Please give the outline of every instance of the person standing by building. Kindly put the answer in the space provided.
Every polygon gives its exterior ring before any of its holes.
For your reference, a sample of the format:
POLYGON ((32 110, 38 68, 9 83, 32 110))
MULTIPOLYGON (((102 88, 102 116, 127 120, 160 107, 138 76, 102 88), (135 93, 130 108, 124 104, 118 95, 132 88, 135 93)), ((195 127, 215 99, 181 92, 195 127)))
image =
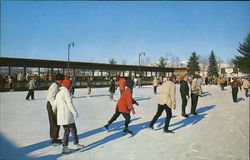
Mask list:
POLYGON ((8 76, 8 80, 9 90, 10 92, 14 91, 14 85, 13 80, 11 76, 8 76))
POLYGON ((91 93, 91 89, 93 86, 93 78, 92 77, 88 77, 87 82, 88 93, 88 97, 90 97, 91 93))
POLYGON ((157 78, 158 77, 154 77, 153 82, 154 94, 157 94, 157 88, 159 84, 159 82, 157 78))
POLYGON ((242 85, 243 83, 243 87, 245 91, 245 95, 247 99, 248 96, 248 91, 250 87, 249 79, 247 78, 244 79, 242 85))
POLYGON ((116 85, 115 84, 116 79, 114 76, 110 81, 109 91, 110 93, 110 100, 114 101, 113 95, 114 95, 116 89, 116 85))
POLYGON ((116 85, 117 89, 119 86, 120 92, 121 97, 123 93, 124 93, 126 84, 126 79, 125 81, 124 77, 120 77, 120 78, 116 85))
POLYGON ((26 97, 26 100, 30 100, 29 99, 31 95, 31 99, 34 100, 34 91, 36 87, 35 82, 35 75, 34 77, 32 74, 31 79, 28 83, 28 89, 29 87, 28 93, 26 97))
POLYGON ((133 101, 132 94, 132 88, 126 88, 124 92, 121 96, 116 105, 116 107, 114 115, 112 117, 104 127, 104 128, 108 130, 109 126, 110 125, 122 114, 125 119, 125 129, 123 130, 123 134, 128 134, 126 133, 134 134, 128 128, 130 121, 131 118, 130 113, 131 111, 134 115, 135 113, 134 109, 133 104, 139 105, 134 99, 133 101))
POLYGON ((224 78, 222 77, 221 76, 218 80, 218 84, 220 85, 222 92, 224 90, 225 82, 224 78))
POLYGON ((233 102, 237 103, 237 99, 238 89, 239 87, 241 91, 241 85, 239 80, 235 77, 233 77, 233 81, 230 83, 232 90, 232 94, 233 102))
POLYGON ((57 125, 57 114, 56 110, 54 113, 53 108, 55 106, 53 106, 56 96, 59 91, 59 89, 62 85, 61 86, 63 79, 64 81, 64 75, 62 74, 57 74, 55 77, 55 82, 51 84, 48 90, 47 101, 47 106, 46 104, 48 114, 50 130, 50 141, 52 145, 56 145, 61 144, 61 140, 57 138, 59 138, 59 135, 60 127, 61 126, 57 125))
POLYGON ((187 82, 188 80, 188 76, 184 76, 184 77, 180 79, 180 90, 182 101, 182 114, 180 114, 184 117, 188 117, 188 114, 187 116, 185 109, 186 111, 187 102, 189 98, 189 87, 187 82))
POLYGON ((195 115, 199 115, 198 114, 196 111, 197 106, 198 102, 199 92, 200 94, 200 89, 197 83, 198 79, 198 77, 199 76, 195 75, 191 83, 191 114, 195 115))
POLYGON ((75 122, 75 118, 79 117, 78 116, 78 113, 73 104, 72 99, 70 95, 70 91, 69 90, 71 86, 71 81, 69 80, 63 80, 62 83, 62 87, 58 88, 61 90, 57 93, 54 103, 54 105, 53 112, 57 112, 57 125, 62 125, 64 129, 64 134, 62 144, 63 145, 62 154, 72 151, 68 148, 69 134, 71 133, 74 145, 74 148, 72 149, 80 149, 84 147, 84 145, 79 144, 79 138, 78 140, 77 130, 75 122))
POLYGON ((153 118, 149 126, 152 129, 154 129, 153 125, 161 115, 164 110, 166 111, 166 116, 164 129, 163 131, 167 133, 172 133, 174 132, 168 129, 169 125, 172 115, 172 108, 175 109, 176 107, 176 86, 175 84, 176 80, 176 76, 172 74, 169 80, 169 81, 163 83, 160 89, 158 99, 158 108, 157 112, 153 118))
POLYGON ((76 85, 77 87, 77 84, 75 76, 73 76, 71 82, 72 84, 70 90, 71 95, 74 96, 76 85))

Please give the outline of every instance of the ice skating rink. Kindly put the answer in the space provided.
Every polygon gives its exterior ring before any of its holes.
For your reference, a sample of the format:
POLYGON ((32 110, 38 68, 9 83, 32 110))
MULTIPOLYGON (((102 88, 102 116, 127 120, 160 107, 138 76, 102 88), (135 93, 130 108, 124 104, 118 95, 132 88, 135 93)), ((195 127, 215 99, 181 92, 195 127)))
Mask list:
MULTIPOLYGON (((163 127, 165 119, 165 111, 155 125, 155 130, 150 130, 148 126, 157 110, 157 95, 154 95, 152 86, 145 86, 139 89, 134 89, 133 97, 139 102, 140 106, 135 107, 136 114, 132 116, 132 120, 129 128, 134 132, 134 136, 122 134, 124 119, 121 115, 114 124, 112 124, 109 131, 104 130, 103 127, 111 117, 115 110, 115 102, 109 101, 109 97, 108 88, 93 88, 91 98, 86 97, 87 93, 87 89, 76 89, 73 101, 80 117, 76 121, 80 143, 86 145, 86 149, 67 155, 61 155, 62 146, 52 147, 49 142, 49 124, 46 106, 46 101, 47 91, 35 91, 35 96, 36 100, 30 101, 25 101, 26 91, 0 93, 0 149, 0 160, 53 160, 57 159, 64 160, 249 160, 249 99, 245 98, 243 90, 238 92, 238 103, 233 103, 230 87, 225 87, 226 91, 221 91, 219 86, 203 86, 204 96, 199 98, 197 109, 198 115, 187 118, 181 117, 181 99, 179 91, 179 85, 177 85, 177 109, 172 111, 173 115, 171 120, 169 129, 174 130, 174 134, 169 134, 163 133, 163 127)), ((115 99, 119 99, 119 91, 116 90, 115 99)), ((190 114, 190 99, 186 111, 190 114)), ((63 132, 63 128, 60 129, 60 138, 62 138, 63 132)), ((73 144, 71 141, 69 147, 73 144)))

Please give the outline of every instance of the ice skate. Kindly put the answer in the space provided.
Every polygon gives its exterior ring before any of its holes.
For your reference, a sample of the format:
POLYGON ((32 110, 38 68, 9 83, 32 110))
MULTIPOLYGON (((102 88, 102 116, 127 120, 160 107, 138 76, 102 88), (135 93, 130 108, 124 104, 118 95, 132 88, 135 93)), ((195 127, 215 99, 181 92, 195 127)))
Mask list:
POLYGON ((77 144, 73 146, 75 147, 72 149, 79 150, 85 147, 85 145, 77 144))

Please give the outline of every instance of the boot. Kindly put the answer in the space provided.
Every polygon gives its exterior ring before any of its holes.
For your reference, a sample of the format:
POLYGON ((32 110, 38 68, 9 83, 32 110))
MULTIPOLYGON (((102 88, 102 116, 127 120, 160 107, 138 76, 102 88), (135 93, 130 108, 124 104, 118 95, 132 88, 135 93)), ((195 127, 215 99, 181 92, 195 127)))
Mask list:
POLYGON ((66 146, 64 146, 62 150, 62 154, 66 154, 71 152, 73 150, 70 149, 66 146))
POLYGON ((75 146, 74 144, 74 149, 77 150, 84 148, 85 146, 80 144, 76 144, 75 146))

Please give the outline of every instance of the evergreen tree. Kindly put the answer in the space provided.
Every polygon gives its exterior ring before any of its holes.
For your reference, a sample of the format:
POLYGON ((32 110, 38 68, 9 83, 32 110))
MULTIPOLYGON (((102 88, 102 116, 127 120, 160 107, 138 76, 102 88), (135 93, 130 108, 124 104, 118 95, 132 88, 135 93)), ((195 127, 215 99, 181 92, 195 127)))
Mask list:
POLYGON ((208 76, 213 77, 218 77, 218 68, 217 61, 215 57, 215 55, 213 51, 212 50, 209 58, 209 64, 208 69, 207 73, 208 71, 208 76))
POLYGON ((164 57, 160 57, 158 67, 166 67, 166 63, 167 63, 165 58, 164 57))
POLYGON ((239 48, 236 50, 243 56, 235 56, 235 60, 234 58, 233 62, 235 65, 235 66, 239 68, 241 72, 246 73, 250 73, 250 33, 249 33, 243 44, 239 43, 239 48))
POLYGON ((188 75, 192 76, 196 73, 194 72, 199 72, 200 70, 199 63, 199 59, 195 52, 193 52, 189 59, 187 66, 187 71, 188 75))
POLYGON ((112 59, 109 59, 109 64, 117 64, 117 62, 114 58, 110 58, 112 59))

